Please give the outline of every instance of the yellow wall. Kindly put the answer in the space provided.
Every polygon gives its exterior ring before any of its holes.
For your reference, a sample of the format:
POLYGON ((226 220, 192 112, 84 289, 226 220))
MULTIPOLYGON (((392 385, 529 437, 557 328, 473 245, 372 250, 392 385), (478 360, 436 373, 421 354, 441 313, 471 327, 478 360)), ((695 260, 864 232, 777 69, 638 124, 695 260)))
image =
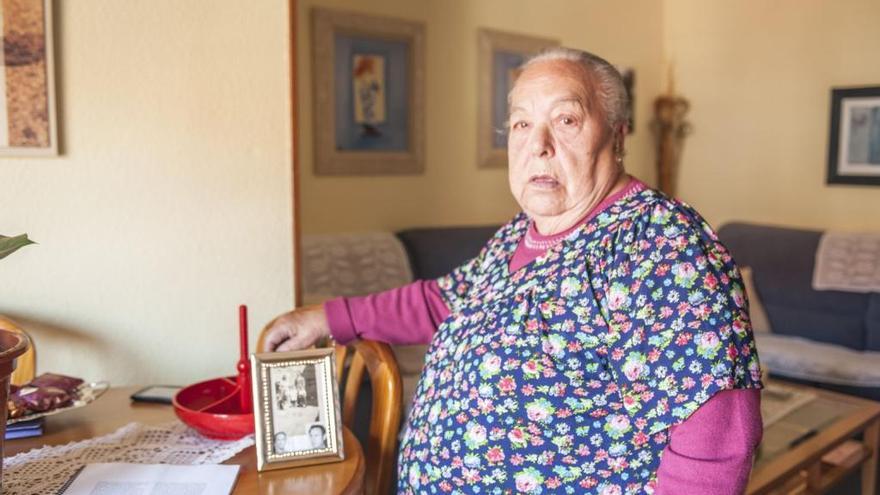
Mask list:
POLYGON ((302 228, 304 233, 346 232, 395 229, 424 226, 503 223, 517 210, 507 187, 506 170, 477 169, 477 28, 484 27, 558 39, 563 45, 595 51, 616 64, 636 68, 636 132, 628 142, 627 168, 635 175, 654 183, 650 134, 646 126, 652 97, 659 92, 662 61, 661 4, 650 0, 608 1, 560 0, 540 3, 530 0, 382 0, 365 2, 354 0, 302 0, 299 13, 300 142, 302 228), (315 177, 313 171, 313 114, 311 78, 310 9, 314 5, 420 21, 426 23, 426 152, 425 173, 413 176, 339 177, 315 177))
POLYGON ((825 185, 831 86, 880 85, 880 29, 880 3, 876 0, 739 0, 735 1, 667 0, 664 5, 664 43, 667 57, 674 60, 677 87, 692 103, 690 118, 695 130, 686 143, 681 173, 680 196, 700 210, 715 226, 737 218, 764 223, 823 228, 880 230, 880 187, 825 185))
POLYGON ((181 384, 236 371, 237 349, 237 303, 251 304, 252 343, 257 329, 271 317, 292 305, 288 33, 286 0, 259 1, 92 0, 55 3, 59 111, 64 151, 61 157, 44 159, 0 159, 0 234, 29 233, 38 243, 0 261, 0 311, 32 329, 38 345, 38 371, 54 371, 117 384, 169 382, 181 384))

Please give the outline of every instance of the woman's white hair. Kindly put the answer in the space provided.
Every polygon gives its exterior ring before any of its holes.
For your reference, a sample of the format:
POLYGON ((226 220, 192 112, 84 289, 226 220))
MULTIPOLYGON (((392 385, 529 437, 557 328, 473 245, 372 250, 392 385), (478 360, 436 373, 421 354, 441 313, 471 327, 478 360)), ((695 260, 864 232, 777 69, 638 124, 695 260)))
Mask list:
POLYGON ((546 50, 534 56, 528 60, 520 67, 521 71, 536 63, 557 60, 570 61, 581 65, 594 79, 594 89, 598 97, 608 128, 614 131, 620 130, 622 126, 627 125, 629 120, 628 97, 622 76, 616 68, 603 58, 585 51, 562 47, 555 47, 546 50))

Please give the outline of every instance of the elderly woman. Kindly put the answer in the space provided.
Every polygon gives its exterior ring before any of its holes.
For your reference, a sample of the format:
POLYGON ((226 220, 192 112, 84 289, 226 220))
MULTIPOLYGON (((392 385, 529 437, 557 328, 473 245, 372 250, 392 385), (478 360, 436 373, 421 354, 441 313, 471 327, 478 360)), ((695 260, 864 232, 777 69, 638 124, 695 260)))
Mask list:
POLYGON ((624 173, 623 165, 627 99, 619 73, 604 59, 571 49, 553 49, 526 62, 509 96, 509 185, 523 211, 501 228, 477 256, 439 279, 424 281, 368 297, 339 299, 283 315, 270 330, 267 347, 281 351, 305 347, 330 334, 341 344, 360 337, 399 344, 431 343, 399 453, 399 493, 479 493, 728 494, 743 492, 762 431, 759 406, 760 368, 752 336, 742 281, 733 260, 707 223, 688 205, 667 197, 624 173))

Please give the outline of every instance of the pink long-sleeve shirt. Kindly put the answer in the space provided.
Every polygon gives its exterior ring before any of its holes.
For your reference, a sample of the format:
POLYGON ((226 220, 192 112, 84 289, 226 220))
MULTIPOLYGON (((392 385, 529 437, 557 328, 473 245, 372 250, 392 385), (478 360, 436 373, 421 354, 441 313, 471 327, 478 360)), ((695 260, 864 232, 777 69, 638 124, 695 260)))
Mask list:
MULTIPOLYGON (((670 427, 670 440, 663 452, 657 475, 657 489, 654 495, 668 495, 681 493, 715 495, 744 493, 751 468, 752 454, 762 438, 762 422, 760 414, 760 391, 756 389, 732 389, 718 392, 679 425, 670 427)), ((367 296, 333 299, 324 305, 333 339, 342 344, 358 338, 382 341, 394 344, 421 344, 428 343, 441 322, 450 314, 436 280, 420 280, 399 288, 367 296)), ((548 236, 541 235, 532 223, 528 237, 543 245, 561 240, 580 224, 589 220, 624 195, 647 186, 636 179, 632 179, 622 190, 609 196, 572 228, 564 232, 548 236)), ((521 241, 510 262, 510 272, 515 271, 544 253, 547 249, 531 249, 521 241)))

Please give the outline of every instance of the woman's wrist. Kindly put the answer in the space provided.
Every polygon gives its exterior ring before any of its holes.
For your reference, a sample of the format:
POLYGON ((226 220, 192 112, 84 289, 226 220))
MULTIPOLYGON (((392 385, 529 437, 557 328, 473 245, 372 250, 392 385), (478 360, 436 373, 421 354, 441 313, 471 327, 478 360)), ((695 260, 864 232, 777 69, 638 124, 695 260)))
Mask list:
POLYGON ((342 297, 338 297, 330 300, 323 303, 323 308, 326 318, 330 336, 338 344, 346 344, 358 338, 348 305, 346 298, 342 297))

